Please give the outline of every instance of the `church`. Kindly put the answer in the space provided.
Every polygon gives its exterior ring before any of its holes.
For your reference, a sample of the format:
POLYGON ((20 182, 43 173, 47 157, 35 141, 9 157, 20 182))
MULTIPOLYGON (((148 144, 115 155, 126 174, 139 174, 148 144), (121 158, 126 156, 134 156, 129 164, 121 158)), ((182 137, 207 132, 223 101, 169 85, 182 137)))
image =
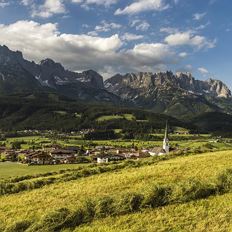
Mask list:
POLYGON ((165 155, 169 153, 170 148, 168 134, 168 122, 166 122, 166 126, 165 131, 163 142, 163 147, 156 147, 149 151, 148 153, 152 156, 156 156, 165 155))

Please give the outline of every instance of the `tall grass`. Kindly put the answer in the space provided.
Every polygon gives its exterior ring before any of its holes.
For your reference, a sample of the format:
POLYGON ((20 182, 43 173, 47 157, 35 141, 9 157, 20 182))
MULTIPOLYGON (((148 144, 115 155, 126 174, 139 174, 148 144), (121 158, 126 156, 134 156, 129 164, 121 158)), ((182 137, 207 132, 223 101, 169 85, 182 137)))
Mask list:
MULTIPOLYGON (((131 213, 142 216, 136 220, 145 228, 153 226, 144 218, 144 210, 150 212, 156 212, 157 221, 162 221, 158 219, 160 213, 165 217, 164 212, 170 211, 176 208, 175 212, 182 215, 183 221, 184 215, 181 209, 186 207, 181 203, 191 202, 187 204, 193 206, 193 218, 199 211, 203 212, 200 201, 194 203, 194 199, 205 199, 212 190, 209 196, 215 196, 223 193, 230 180, 226 173, 230 171, 221 172, 231 166, 232 156, 232 152, 219 152, 187 157, 182 157, 157 163, 152 160, 152 165, 139 167, 140 164, 128 164, 127 168, 106 172, 102 174, 89 176, 88 178, 78 178, 74 181, 58 183, 31 191, 25 191, 21 193, 0 197, 0 232, 5 229, 25 227, 30 224, 28 228, 34 228, 40 222, 40 226, 43 224, 42 219, 47 215, 62 208, 68 209, 69 213, 68 218, 76 216, 75 212, 80 210, 85 212, 85 217, 77 230, 87 227, 86 222, 90 222, 95 221, 91 225, 106 221, 105 217, 111 216, 112 220, 112 227, 118 225, 113 218, 118 215, 122 218, 133 217, 131 213), (228 180, 226 186, 224 180, 228 180), (26 226, 23 220, 27 221, 26 226), (110 210, 106 209, 111 206, 110 210)), ((170 217, 165 221, 171 226, 177 223, 172 212, 168 212, 170 217)), ((218 204, 212 210, 215 212, 222 203, 218 200, 218 204)), ((205 212, 199 214, 199 225, 205 212)), ((72 224, 66 220, 66 225, 61 227, 66 228, 72 224)), ((219 199, 219 197, 212 197, 206 202, 211 202, 212 199, 219 199)), ((187 223, 191 223, 191 218, 186 217, 187 223)), ((26 181, 33 181, 36 179, 29 179, 26 181)), ((227 193, 224 197, 229 198, 227 193)), ((124 229, 129 227, 125 224, 124 229)), ((210 223, 214 219, 209 219, 210 223)), ((67 172, 62 174, 71 174, 67 172)), ((225 218, 222 213, 221 217, 225 218)))
POLYGON ((83 224, 91 222, 95 219, 104 218, 111 216, 116 216, 141 211, 147 208, 156 208, 172 204, 185 203, 191 201, 208 198, 210 196, 227 193, 232 191, 232 169, 228 169, 216 177, 213 183, 204 183, 195 179, 195 180, 190 179, 179 184, 159 185, 153 186, 147 194, 135 193, 124 194, 120 197, 114 197, 106 196, 101 198, 96 201, 89 200, 85 202, 80 206, 73 210, 65 208, 61 208, 51 212, 42 217, 39 221, 23 221, 17 222, 5 230, 8 232, 19 231, 23 231, 23 229, 29 232, 47 232, 45 231, 53 232, 63 230, 67 228, 74 228, 83 224))
POLYGON ((76 169, 61 170, 57 172, 50 172, 42 174, 33 175, 29 175, 20 177, 13 178, 7 181, 0 181, 0 195, 11 194, 18 193, 22 191, 31 190, 43 187, 43 186, 52 184, 56 183, 60 183, 75 180, 81 178, 99 174, 107 172, 112 172, 123 169, 127 168, 136 167, 141 167, 147 165, 151 165, 158 161, 170 159, 177 156, 170 156, 166 157, 156 157, 137 161, 129 160, 125 161, 121 163, 111 163, 100 165, 93 164, 91 165, 80 167, 76 169))

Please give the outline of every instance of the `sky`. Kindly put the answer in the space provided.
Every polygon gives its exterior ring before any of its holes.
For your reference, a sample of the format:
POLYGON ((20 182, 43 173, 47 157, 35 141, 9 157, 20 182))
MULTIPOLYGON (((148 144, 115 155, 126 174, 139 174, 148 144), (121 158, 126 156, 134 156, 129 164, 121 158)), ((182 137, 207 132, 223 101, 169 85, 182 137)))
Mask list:
POLYGON ((19 50, 23 52, 25 58, 37 62, 50 57, 72 71, 81 71, 89 69, 95 70, 107 78, 117 73, 138 72, 142 71, 155 72, 170 70, 174 72, 190 72, 198 79, 204 80, 210 78, 221 79, 232 89, 232 0, 227 0, 0 0, 0 45, 5 45, 14 50, 19 50))

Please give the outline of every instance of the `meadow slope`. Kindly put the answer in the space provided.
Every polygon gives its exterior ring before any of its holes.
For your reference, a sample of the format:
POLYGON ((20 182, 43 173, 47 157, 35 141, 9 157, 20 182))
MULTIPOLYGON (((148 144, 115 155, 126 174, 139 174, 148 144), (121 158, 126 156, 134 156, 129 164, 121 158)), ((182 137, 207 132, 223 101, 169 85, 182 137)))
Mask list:
MULTIPOLYGON (((0 231, 9 228, 5 231, 17 231, 11 226, 18 222, 28 221, 33 223, 38 221, 49 213, 62 208, 66 208, 74 210, 88 200, 96 201, 101 198, 106 197, 112 197, 117 198, 128 193, 146 194, 155 185, 168 185, 177 184, 191 179, 195 179, 207 183, 213 183, 216 177, 226 169, 231 168, 232 162, 232 151, 225 151, 221 152, 214 152, 182 157, 178 157, 168 160, 160 161, 153 164, 137 167, 129 167, 113 171, 98 174, 73 180, 48 185, 38 189, 23 191, 19 193, 0 196, 0 231)), ((153 209, 146 209, 141 212, 114 217, 111 217, 95 220, 91 223, 76 228, 76 231, 169 231, 171 227, 174 229, 170 231, 205 231, 208 227, 208 231, 229 231, 230 221, 232 210, 232 194, 226 194, 219 196, 212 196, 206 199, 186 203, 172 204, 164 207, 153 209)), ((34 178, 35 179, 42 179, 42 177, 34 178)))

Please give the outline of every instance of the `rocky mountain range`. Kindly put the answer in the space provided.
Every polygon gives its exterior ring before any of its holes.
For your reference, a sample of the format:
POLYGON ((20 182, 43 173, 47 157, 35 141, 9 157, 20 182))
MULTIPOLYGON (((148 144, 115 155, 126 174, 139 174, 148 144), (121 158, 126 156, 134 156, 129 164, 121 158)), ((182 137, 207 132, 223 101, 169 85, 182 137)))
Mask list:
POLYGON ((50 59, 43 60, 38 64, 24 59, 22 53, 19 51, 11 51, 7 46, 0 46, 0 94, 7 94, 36 91, 41 91, 43 90, 56 92, 71 98, 88 101, 102 101, 116 103, 120 101, 120 98, 104 89, 103 80, 102 76, 92 70, 85 71, 81 73, 73 72, 64 69, 64 67, 59 63, 57 63, 50 59))
POLYGON ((125 100, 133 102, 137 107, 146 108, 158 112, 166 113, 180 117, 193 114, 199 114, 202 112, 226 110, 219 102, 231 102, 232 98, 231 91, 222 81, 210 79, 205 81, 196 80, 190 73, 179 73, 173 74, 172 72, 154 73, 142 72, 140 73, 130 73, 123 75, 118 74, 109 79, 104 82, 105 87, 108 91, 113 93, 125 100))
POLYGON ((103 82, 103 77, 95 71, 90 70, 79 73, 67 70, 60 64, 50 59, 46 59, 37 64, 35 62, 24 59, 21 51, 11 51, 7 46, 0 46, 0 95, 8 95, 28 92, 29 93, 46 91, 56 93, 72 99, 85 101, 91 103, 95 102, 117 104, 145 109, 160 113, 165 113, 179 118, 190 117, 194 115, 198 115, 204 112, 210 112, 214 111, 232 113, 232 98, 231 91, 222 81, 211 79, 204 81, 197 80, 189 73, 175 73, 170 72, 156 73, 140 72, 142 73, 129 73, 124 75, 118 74, 110 78, 103 82))

